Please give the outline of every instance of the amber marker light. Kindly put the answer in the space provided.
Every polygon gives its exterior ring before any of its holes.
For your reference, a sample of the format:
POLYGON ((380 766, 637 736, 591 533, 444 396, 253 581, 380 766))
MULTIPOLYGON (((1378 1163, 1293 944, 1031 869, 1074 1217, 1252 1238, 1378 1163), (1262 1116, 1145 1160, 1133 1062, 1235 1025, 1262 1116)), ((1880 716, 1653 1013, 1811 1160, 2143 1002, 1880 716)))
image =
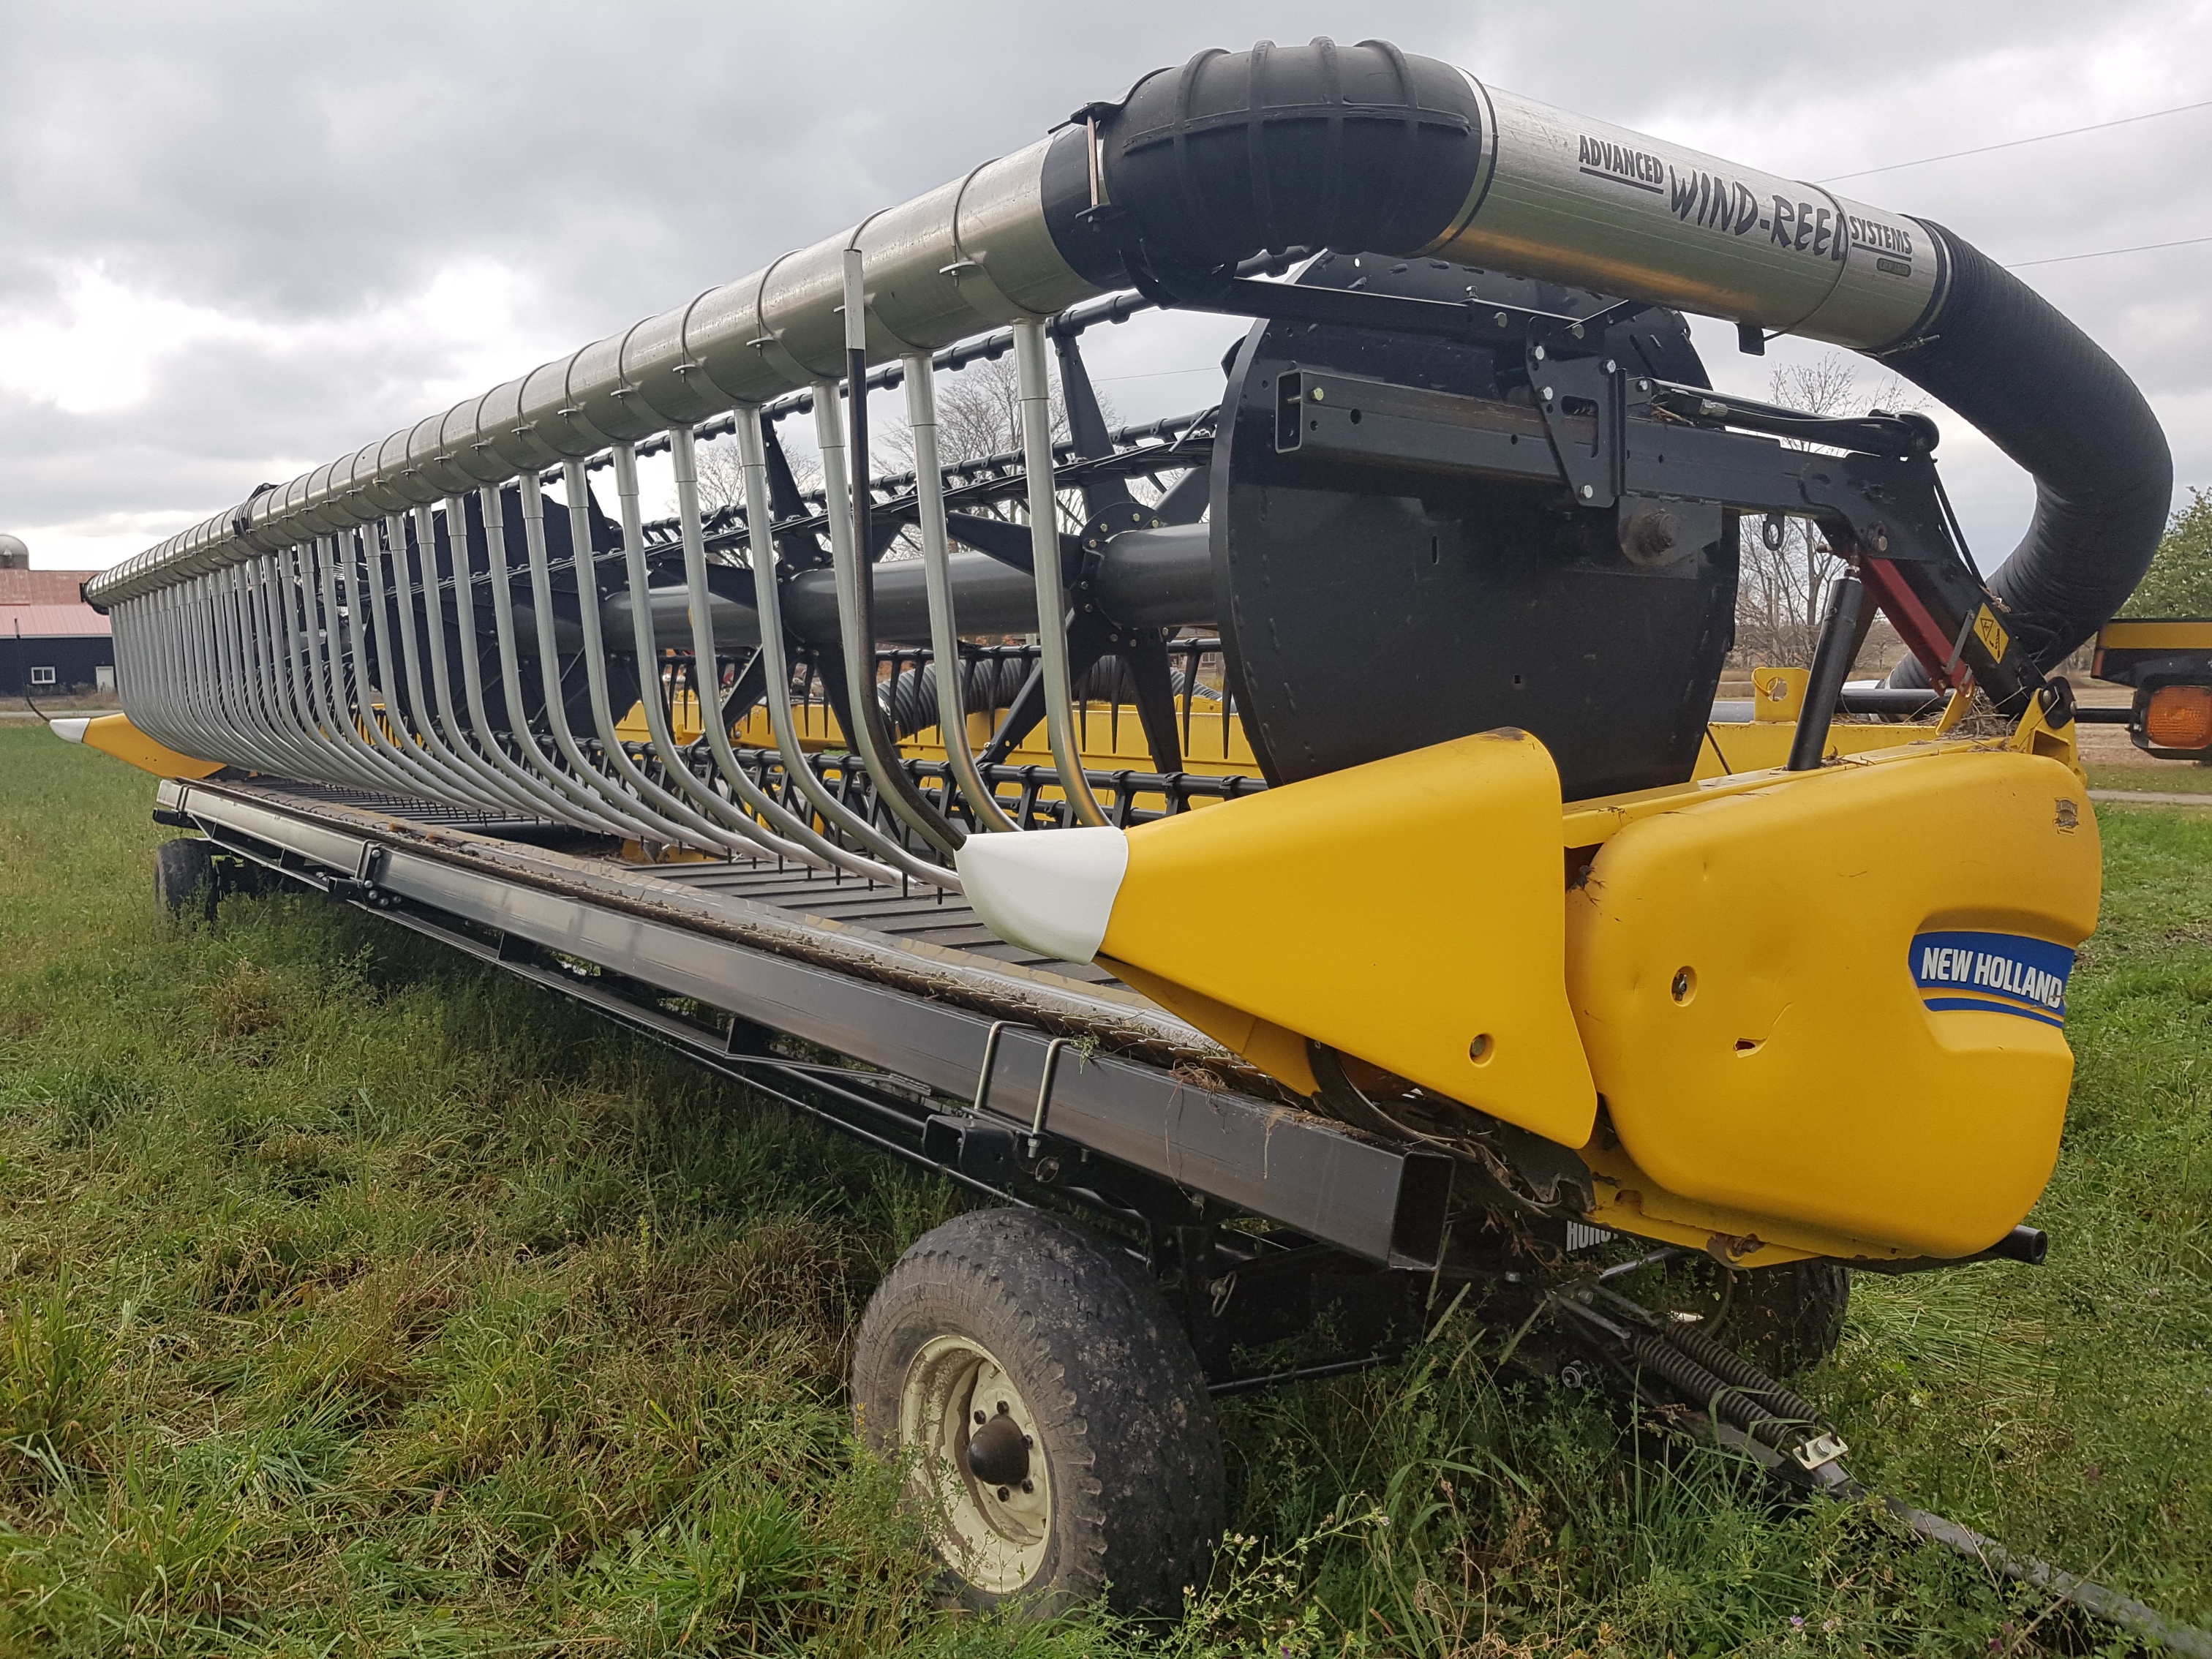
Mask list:
POLYGON ((2176 684, 2160 688, 2151 696, 2145 714, 2145 731, 2152 746, 2182 750, 2201 750, 2212 745, 2212 687, 2197 684, 2176 684))

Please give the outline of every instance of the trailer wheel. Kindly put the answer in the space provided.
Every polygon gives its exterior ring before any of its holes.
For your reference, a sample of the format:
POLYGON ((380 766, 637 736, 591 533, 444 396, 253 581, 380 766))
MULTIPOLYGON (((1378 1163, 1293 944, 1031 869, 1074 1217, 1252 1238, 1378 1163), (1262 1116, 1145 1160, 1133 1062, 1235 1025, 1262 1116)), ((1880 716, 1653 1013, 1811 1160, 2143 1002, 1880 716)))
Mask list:
POLYGON ((929 1232, 901 1258, 870 1301, 857 1334, 852 1377, 856 1415, 865 1438, 884 1455, 912 1458, 915 1491, 937 1507, 936 1547, 957 1596, 977 1609, 1013 1601, 1040 1614, 1105 1594, 1117 1611, 1175 1611, 1187 1587, 1202 1583, 1222 1520, 1222 1457, 1200 1370, 1178 1322, 1140 1267, 1109 1256, 1072 1224, 1030 1209, 1004 1208, 969 1213, 929 1232))
POLYGON ((1778 1378, 1809 1369, 1832 1352, 1842 1335, 1850 1294, 1850 1271, 1832 1261, 1804 1260, 1773 1267, 1734 1270, 1715 1336, 1778 1378))
POLYGON ((216 905, 216 878, 210 842, 199 838, 178 838, 159 843, 154 852, 154 895, 164 915, 176 920, 191 915, 204 920, 211 919, 216 905))

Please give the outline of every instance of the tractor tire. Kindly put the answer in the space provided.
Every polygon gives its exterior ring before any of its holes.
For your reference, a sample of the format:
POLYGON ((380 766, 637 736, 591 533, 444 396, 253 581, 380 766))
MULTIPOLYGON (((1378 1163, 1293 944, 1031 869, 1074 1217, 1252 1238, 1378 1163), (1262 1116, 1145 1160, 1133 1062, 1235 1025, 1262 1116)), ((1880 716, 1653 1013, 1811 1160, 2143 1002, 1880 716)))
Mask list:
POLYGON ((902 1257, 870 1300, 855 1339, 852 1391, 860 1433, 877 1451, 903 1463, 916 1493, 936 1505, 934 1546, 956 1598, 978 1610, 1010 1603, 1040 1616, 1103 1595, 1117 1612, 1176 1612, 1188 1588, 1203 1585, 1224 1515, 1224 1464, 1202 1372, 1179 1323, 1142 1268, 1109 1254, 1073 1224, 1030 1209, 1001 1208, 968 1213, 927 1234, 902 1257))
POLYGON ((211 920, 216 909, 217 883, 211 848, 206 840, 188 837, 168 840, 156 846, 154 859, 154 884, 155 901, 167 918, 211 920))
POLYGON ((1740 1352, 1777 1378, 1785 1378, 1809 1369, 1833 1352, 1843 1334, 1850 1293, 1850 1271, 1832 1261, 1805 1260, 1772 1267, 1731 1271, 1724 1307, 1713 1334, 1717 1340, 1740 1352))

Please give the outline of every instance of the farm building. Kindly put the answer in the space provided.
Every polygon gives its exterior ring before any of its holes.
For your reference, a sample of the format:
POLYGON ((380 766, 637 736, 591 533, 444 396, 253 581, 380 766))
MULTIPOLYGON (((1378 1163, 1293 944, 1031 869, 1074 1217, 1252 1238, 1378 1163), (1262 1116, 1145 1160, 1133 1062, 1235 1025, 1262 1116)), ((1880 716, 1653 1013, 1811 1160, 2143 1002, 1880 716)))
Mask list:
POLYGON ((0 694, 62 692, 70 689, 112 690, 114 684, 114 655, 108 617, 83 601, 80 586, 94 572, 31 569, 26 544, 13 535, 0 535, 0 694))

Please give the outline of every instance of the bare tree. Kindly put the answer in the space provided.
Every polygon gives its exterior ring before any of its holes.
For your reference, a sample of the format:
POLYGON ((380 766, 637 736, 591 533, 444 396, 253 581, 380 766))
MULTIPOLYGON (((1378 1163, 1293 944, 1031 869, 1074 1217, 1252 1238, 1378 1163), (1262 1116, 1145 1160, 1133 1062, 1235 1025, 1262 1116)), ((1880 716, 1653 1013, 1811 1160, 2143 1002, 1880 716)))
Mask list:
MULTIPOLYGON (((940 460, 948 466, 1019 452, 1023 443, 1018 373, 1010 351, 995 359, 982 359, 935 378, 940 460)), ((702 443, 697 449, 697 475, 702 516, 744 503, 744 478, 734 440, 726 438, 702 443)), ((903 419, 893 418, 873 433, 872 463, 877 472, 913 468, 915 459, 912 433, 903 419)), ((822 473, 817 458, 802 453, 788 455, 801 491, 819 489, 822 473)), ((1054 374, 1050 404, 1054 442, 1065 442, 1070 431, 1065 397, 1054 374)), ((1063 528, 1073 532, 1084 522, 1079 497, 1069 493, 1060 500, 1063 528)), ((1027 520, 1025 503, 1018 501, 968 508, 1020 522, 1027 520)), ((908 530, 884 556, 891 559, 919 556, 919 545, 908 530)), ((1109 402, 1100 394, 1101 410, 1110 428, 1116 417, 1109 402)))
MULTIPOLYGON (((1832 578, 1841 570, 1841 562, 1813 520, 1773 514, 1743 520, 1736 612, 1736 652, 1741 662, 1778 666, 1808 665, 1817 647, 1822 603, 1832 578)), ((1778 366, 1770 376, 1769 401, 1819 416, 1856 416, 1877 407, 1894 413, 1922 407, 1926 399, 1893 375, 1885 377, 1870 396, 1861 392, 1856 366, 1845 353, 1833 351, 1810 363, 1778 366)), ((1818 447, 1790 441, 1787 447, 1809 450, 1818 447)))
POLYGON ((698 488, 702 515, 708 517, 726 508, 742 506, 744 495, 743 472, 735 441, 722 438, 700 445, 696 451, 698 488))
MULTIPOLYGON (((948 465, 1020 451, 1023 442, 1018 370, 1011 350, 995 358, 984 358, 934 378, 940 458, 948 465)), ((1065 397, 1055 374, 1053 377, 1050 406, 1054 441, 1065 441, 1069 429, 1065 397)), ((913 453, 912 436, 902 422, 886 438, 886 445, 911 465, 913 453)))
MULTIPOLYGON (((696 467, 702 514, 708 517, 726 507, 743 507, 744 500, 744 477, 735 439, 725 436, 701 444, 696 450, 696 467)), ((816 458, 803 453, 788 457, 800 490, 805 491, 820 488, 820 465, 816 458)))
MULTIPOLYGON (((1011 350, 995 358, 984 358, 934 378, 940 461, 947 466, 1021 452, 1023 441, 1018 369, 1011 350)), ((1071 431, 1063 386, 1056 373, 1052 374, 1049 407, 1053 442, 1066 442, 1071 431)), ((912 431, 902 419, 882 435, 882 447, 908 469, 915 464, 912 431)), ((1064 491, 1060 499, 1061 528, 1072 532, 1081 528, 1084 515, 1079 495, 1064 491)), ((1012 501, 965 509, 1026 523, 1026 502, 1012 501)), ((1102 413, 1109 430, 1115 423, 1115 412, 1105 394, 1097 393, 1102 413)), ((887 557, 918 553, 910 536, 903 536, 887 557)))

